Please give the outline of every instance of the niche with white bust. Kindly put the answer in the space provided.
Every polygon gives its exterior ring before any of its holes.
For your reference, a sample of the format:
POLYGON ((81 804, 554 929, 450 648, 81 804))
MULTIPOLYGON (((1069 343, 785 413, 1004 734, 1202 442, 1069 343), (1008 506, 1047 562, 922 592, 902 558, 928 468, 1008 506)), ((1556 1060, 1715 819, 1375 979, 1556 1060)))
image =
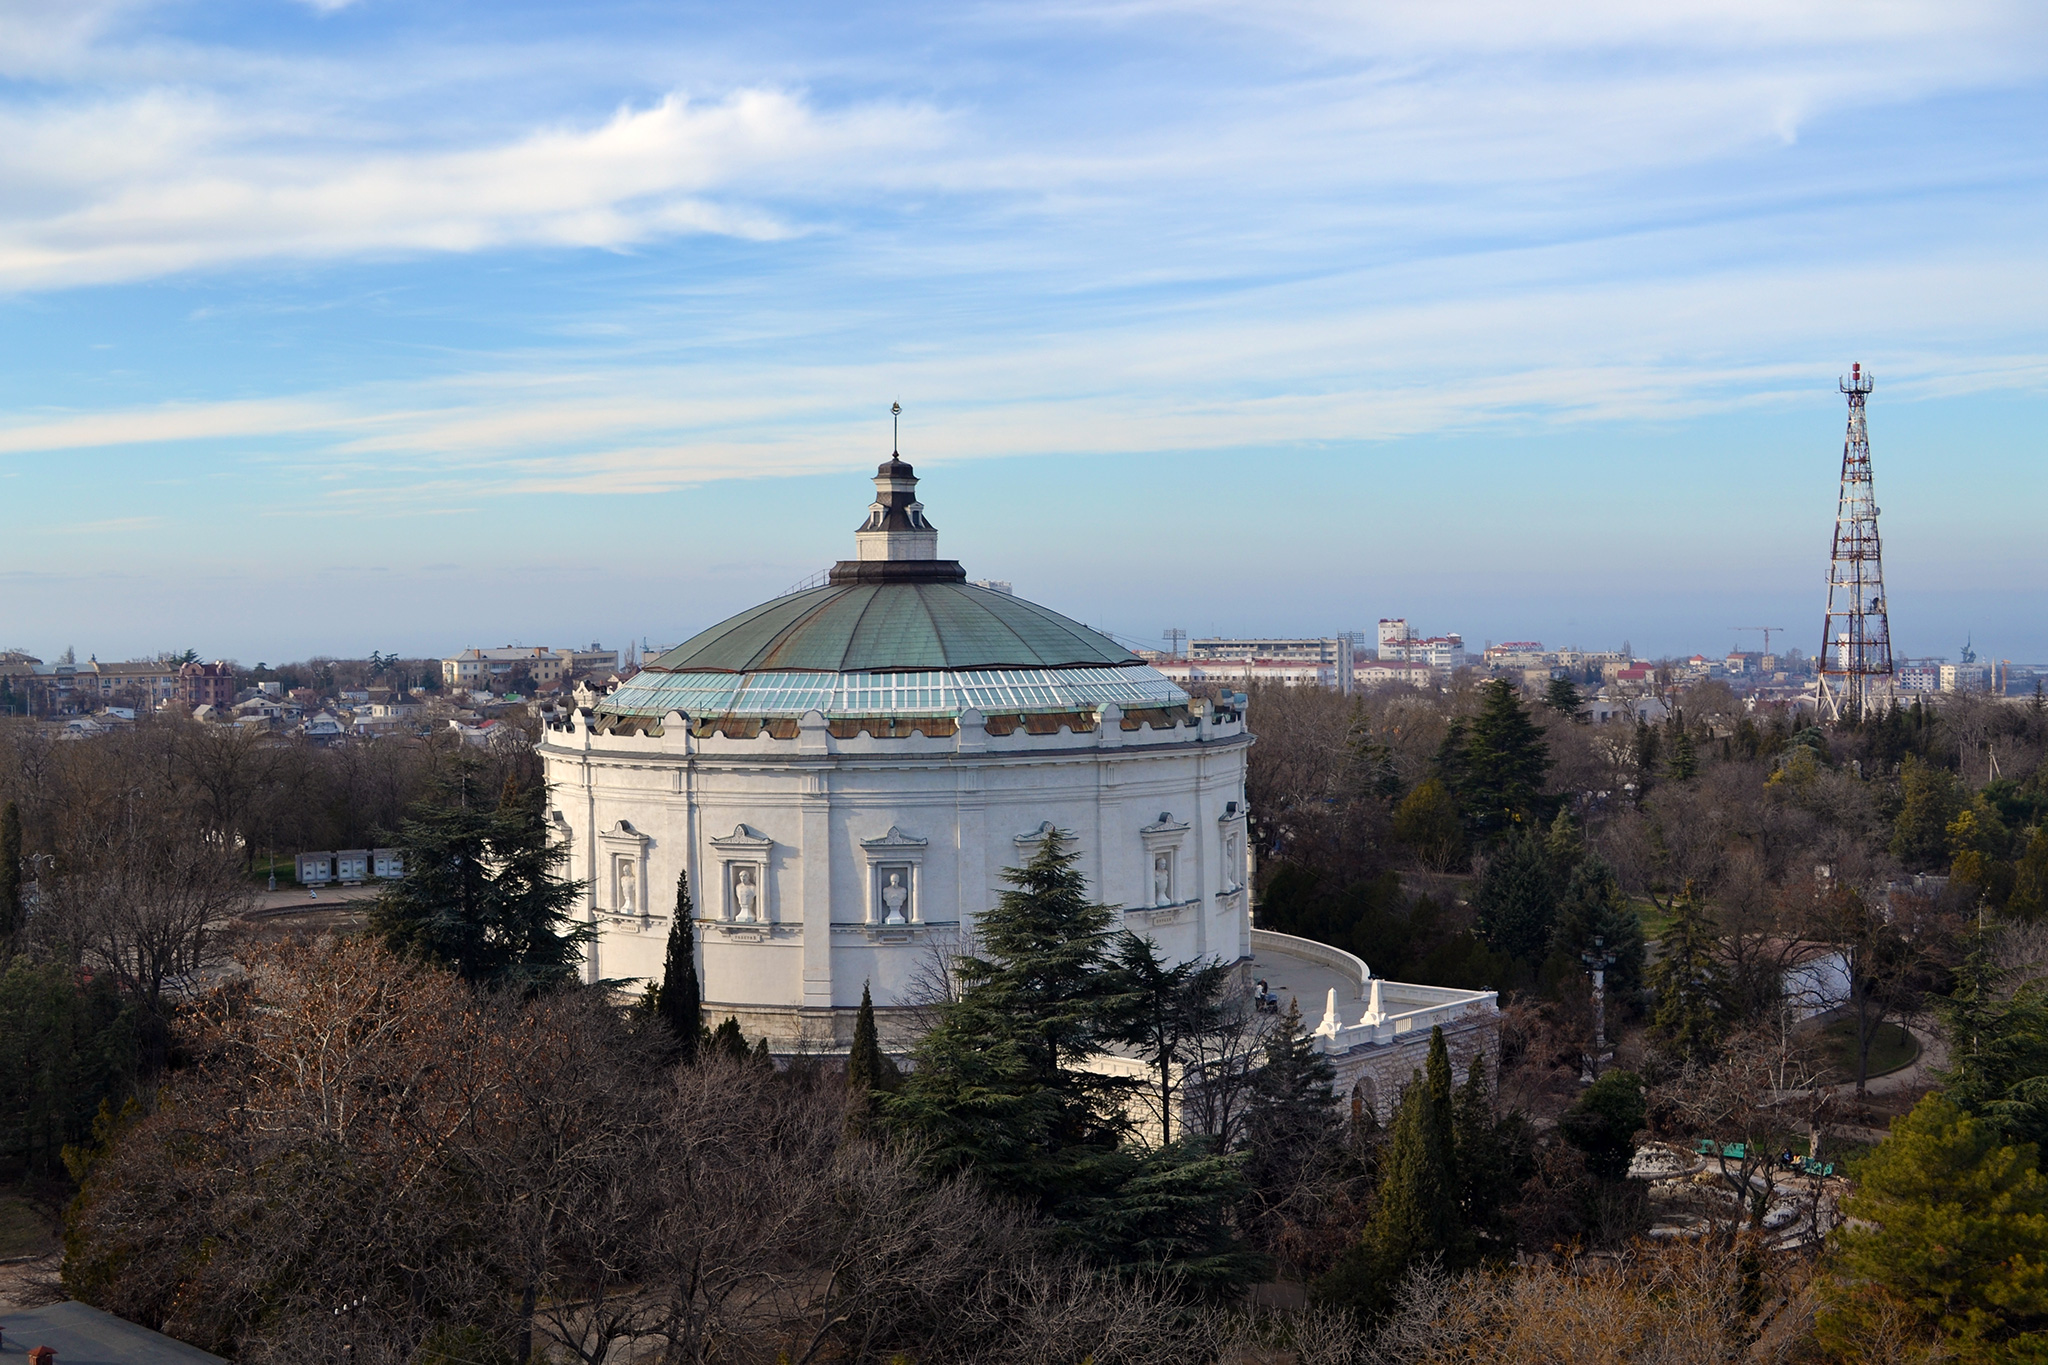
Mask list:
POLYGON ((921 896, 922 865, 929 841, 903 832, 893 824, 884 835, 860 842, 867 865, 867 902, 864 908, 864 923, 872 935, 885 939, 908 935, 924 924, 921 896))
POLYGON ((1190 828, 1188 822, 1175 820, 1171 812, 1162 811, 1157 821, 1142 827, 1139 832, 1144 851, 1143 900, 1140 906, 1131 908, 1143 912, 1153 924, 1166 924, 1177 918, 1180 910, 1193 899, 1193 891, 1184 885, 1181 852, 1190 828))
POLYGON ((710 841, 721 870, 718 921, 735 926, 766 926, 773 922, 768 873, 773 840, 744 824, 739 824, 731 835, 713 837, 710 841))
POLYGON ((597 896, 600 911, 628 922, 627 928, 638 928, 638 922, 647 919, 650 913, 646 897, 648 851, 653 840, 624 820, 619 820, 611 827, 597 832, 597 843, 600 856, 597 896))

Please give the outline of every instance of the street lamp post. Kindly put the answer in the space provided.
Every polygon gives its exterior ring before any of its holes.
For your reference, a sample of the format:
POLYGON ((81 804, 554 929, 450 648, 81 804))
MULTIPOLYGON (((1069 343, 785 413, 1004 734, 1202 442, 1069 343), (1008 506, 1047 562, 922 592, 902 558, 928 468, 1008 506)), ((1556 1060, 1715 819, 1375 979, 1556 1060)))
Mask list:
POLYGON ((1582 962, 1591 970, 1594 998, 1596 1035, 1594 1052, 1587 1057, 1582 1077, 1582 1084, 1591 1084, 1597 1077, 1598 1066, 1610 1056, 1605 1033, 1604 992, 1604 971, 1617 960, 1617 954, 1604 949, 1604 936, 1595 936, 1593 949, 1580 953, 1582 962))

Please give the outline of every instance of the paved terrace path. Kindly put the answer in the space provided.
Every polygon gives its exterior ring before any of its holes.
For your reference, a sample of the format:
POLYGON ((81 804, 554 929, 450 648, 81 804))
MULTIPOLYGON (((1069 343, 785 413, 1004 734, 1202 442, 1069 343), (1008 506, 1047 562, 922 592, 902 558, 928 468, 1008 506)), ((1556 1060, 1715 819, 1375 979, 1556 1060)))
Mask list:
POLYGON ((1363 1009, 1356 980, 1330 967, 1279 951, 1255 950, 1251 976, 1266 979, 1270 991, 1278 998, 1282 1014, 1290 997, 1296 999, 1306 1028, 1312 1031, 1322 1020, 1330 989, 1336 989, 1339 1012, 1345 1023, 1355 1023, 1363 1009))
POLYGON ((334 907, 356 901, 364 901, 376 897, 382 890, 382 883, 347 886, 335 884, 316 888, 294 887, 287 889, 281 885, 277 892, 259 891, 250 916, 265 916, 281 913, 296 913, 334 907))
MULTIPOLYGON (((1935 1072, 1948 1066, 1947 1042, 1929 1018, 1916 1016, 1899 1022, 1915 1037, 1919 1050, 1915 1060, 1895 1071, 1867 1080, 1866 1091, 1872 1095, 1884 1095, 1928 1088, 1936 1084, 1935 1072)), ((1853 1077, 1838 1093, 1854 1094, 1853 1077)))

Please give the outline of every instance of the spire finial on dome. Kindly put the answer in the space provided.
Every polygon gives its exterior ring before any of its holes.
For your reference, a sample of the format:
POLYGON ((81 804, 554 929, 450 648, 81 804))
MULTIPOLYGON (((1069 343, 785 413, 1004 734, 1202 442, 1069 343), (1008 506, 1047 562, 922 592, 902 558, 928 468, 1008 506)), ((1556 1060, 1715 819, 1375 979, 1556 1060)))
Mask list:
POLYGON ((900 457, 900 420, 901 408, 900 401, 892 402, 891 412, 892 416, 892 453, 900 457))
MULTIPOLYGON (((924 516, 923 508, 916 496, 917 479, 911 465, 903 461, 894 441, 891 456, 878 467, 874 480, 876 494, 867 518, 856 534, 858 561, 937 560, 936 530, 924 516)), ((896 402, 891 405, 892 429, 900 422, 901 404, 896 402)))

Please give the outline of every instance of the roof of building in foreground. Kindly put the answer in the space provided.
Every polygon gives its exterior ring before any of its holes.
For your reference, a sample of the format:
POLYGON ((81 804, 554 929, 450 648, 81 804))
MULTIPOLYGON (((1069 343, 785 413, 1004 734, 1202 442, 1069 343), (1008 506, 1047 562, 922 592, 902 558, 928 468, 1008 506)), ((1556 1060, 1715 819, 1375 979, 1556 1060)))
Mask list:
POLYGON ((967 709, 1013 712, 1089 709, 1112 702, 1127 708, 1186 705, 1187 695, 1130 651, 1078 622, 1013 595, 970 584, 959 562, 936 558, 936 530, 925 517, 911 466, 894 455, 876 471, 877 497, 857 535, 858 557, 835 565, 826 584, 779 597, 713 626, 658 657, 598 705, 599 716, 658 718, 673 710, 700 717, 720 714, 791 715, 957 714, 967 709))

